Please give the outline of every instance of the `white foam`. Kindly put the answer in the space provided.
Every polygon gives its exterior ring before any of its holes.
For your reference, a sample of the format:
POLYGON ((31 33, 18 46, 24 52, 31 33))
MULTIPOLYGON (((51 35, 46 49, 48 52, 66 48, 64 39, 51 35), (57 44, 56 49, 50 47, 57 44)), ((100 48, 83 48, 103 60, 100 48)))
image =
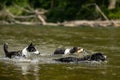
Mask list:
POLYGON ((18 62, 31 62, 31 60, 29 59, 19 59, 18 62))

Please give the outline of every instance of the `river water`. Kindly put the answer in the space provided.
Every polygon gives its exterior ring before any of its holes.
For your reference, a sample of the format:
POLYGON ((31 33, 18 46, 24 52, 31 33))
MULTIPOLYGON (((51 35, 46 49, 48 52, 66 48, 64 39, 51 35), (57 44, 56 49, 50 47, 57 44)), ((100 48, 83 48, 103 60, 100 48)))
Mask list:
POLYGON ((37 25, 33 26, 13 25, 0 25, 0 80, 120 80, 120 28, 109 27, 107 28, 95 27, 97 28, 83 27, 66 27, 58 26, 60 27, 44 26, 37 25), (55 58, 62 57, 60 56, 52 56, 53 53, 56 48, 61 47, 70 48, 74 46, 78 46, 82 47, 91 52, 101 52, 108 56, 107 62, 108 61, 107 63, 85 63, 83 62, 78 64, 74 63, 58 63, 52 60, 55 58), (25 60, 11 59, 5 58, 4 52, 3 49, 3 45, 6 41, 9 45, 9 50, 12 51, 17 50, 21 50, 32 42, 35 44, 39 51, 40 51, 41 55, 37 56, 34 56, 34 59, 30 60, 25 60))

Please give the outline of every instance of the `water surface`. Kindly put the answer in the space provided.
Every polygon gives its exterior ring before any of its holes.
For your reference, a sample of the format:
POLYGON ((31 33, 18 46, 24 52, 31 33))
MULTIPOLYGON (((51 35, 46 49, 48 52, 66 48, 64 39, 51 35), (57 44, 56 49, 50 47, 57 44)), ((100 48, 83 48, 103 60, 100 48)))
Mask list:
POLYGON ((0 28, 0 79, 3 80, 114 80, 119 80, 120 78, 120 50, 120 28, 112 28, 114 27, 105 28, 95 27, 97 28, 83 27, 63 27, 59 26, 59 27, 46 26, 42 26, 38 25, 34 26, 13 25, 12 25, 1 25, 0 28), (97 64, 91 63, 81 63, 79 64, 73 63, 67 64, 69 63, 57 63, 51 59, 56 58, 60 56, 51 56, 56 48, 61 47, 70 48, 74 46, 79 46, 84 48, 90 51, 91 52, 101 52, 107 55, 108 57, 108 63, 100 63, 102 64, 96 63, 97 64), (4 42, 10 43, 9 44, 9 50, 21 50, 32 42, 34 43, 41 53, 41 55, 37 56, 33 60, 26 62, 21 62, 20 60, 12 59, 6 59, 3 51, 3 47, 2 47, 4 42))

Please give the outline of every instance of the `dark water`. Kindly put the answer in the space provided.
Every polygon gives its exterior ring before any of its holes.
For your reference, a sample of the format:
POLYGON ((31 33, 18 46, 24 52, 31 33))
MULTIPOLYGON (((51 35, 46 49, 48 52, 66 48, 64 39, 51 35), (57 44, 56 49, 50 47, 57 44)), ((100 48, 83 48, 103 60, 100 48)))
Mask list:
POLYGON ((120 80, 120 28, 115 28, 111 27, 107 28, 103 28, 97 27, 98 28, 82 27, 74 27, 76 28, 68 27, 63 27, 33 26, 13 25, 8 26, 2 25, 0 27, 0 80, 120 80), (79 46, 84 48, 92 52, 102 52, 108 56, 108 63, 86 63, 74 64, 76 63, 68 64, 55 63, 52 59, 56 57, 51 56, 51 55, 57 47, 64 47, 69 48, 73 46, 79 46), (25 62, 20 60, 14 59, 6 59, 4 55, 3 49, 2 47, 4 42, 10 43, 9 44, 9 50, 20 50, 22 49, 32 42, 34 43, 41 53, 41 55, 39 56, 35 56, 35 59, 25 62))

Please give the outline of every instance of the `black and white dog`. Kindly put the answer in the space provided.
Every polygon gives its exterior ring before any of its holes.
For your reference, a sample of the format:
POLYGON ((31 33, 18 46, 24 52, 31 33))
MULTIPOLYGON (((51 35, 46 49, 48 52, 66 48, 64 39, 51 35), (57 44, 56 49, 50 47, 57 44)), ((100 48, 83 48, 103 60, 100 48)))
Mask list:
POLYGON ((74 47, 70 49, 60 48, 58 48, 55 50, 53 54, 57 55, 58 54, 64 54, 65 55, 70 54, 74 54, 74 53, 78 54, 84 51, 84 49, 79 47, 74 47))
POLYGON ((83 58, 69 57, 62 58, 56 59, 53 60, 57 61, 62 62, 68 62, 66 63, 73 62, 86 61, 99 61, 97 62, 104 61, 102 62, 106 61, 107 57, 101 53, 93 53, 95 54, 88 55, 83 57, 83 58))
POLYGON ((5 54, 5 56, 9 58, 16 57, 16 56, 19 57, 29 58, 32 54, 40 54, 40 53, 32 43, 28 46, 26 47, 22 50, 16 51, 8 51, 8 44, 6 43, 4 43, 3 47, 5 54))

